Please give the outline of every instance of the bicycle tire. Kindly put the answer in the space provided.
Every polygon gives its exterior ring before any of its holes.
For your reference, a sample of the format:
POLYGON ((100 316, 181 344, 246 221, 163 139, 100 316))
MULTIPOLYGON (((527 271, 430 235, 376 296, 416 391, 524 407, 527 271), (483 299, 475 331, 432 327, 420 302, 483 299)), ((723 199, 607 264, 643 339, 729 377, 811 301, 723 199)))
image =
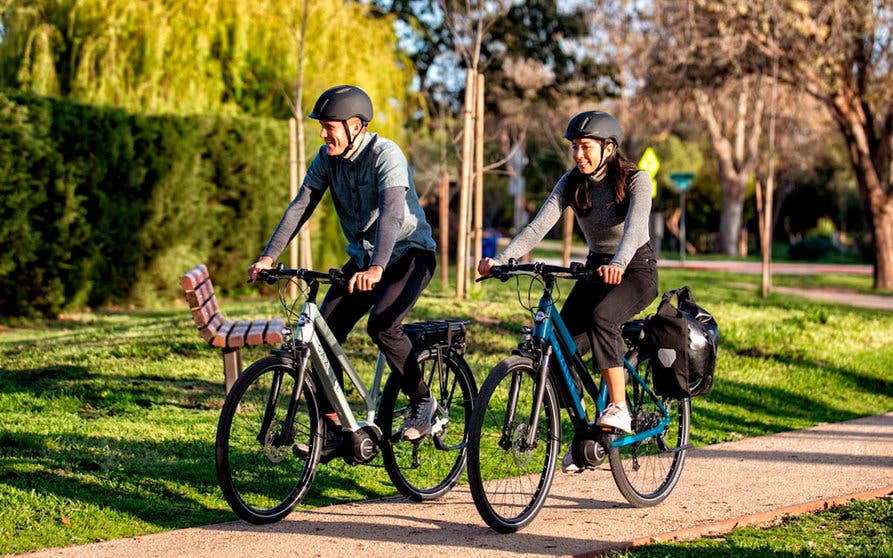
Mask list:
POLYGON ((287 409, 297 381, 295 369, 290 360, 272 355, 260 359, 247 368, 234 384, 224 403, 218 423, 216 439, 216 466, 219 484, 227 502, 238 517, 255 525, 275 522, 287 516, 305 496, 316 473, 324 433, 315 396, 316 391, 313 379, 308 372, 299 397, 291 437, 286 440, 276 439, 282 432, 287 409), (273 402, 270 427, 261 442, 261 430, 268 401, 273 402), (278 397, 271 397, 272 387, 278 384, 278 397))
POLYGON ((514 532, 530 523, 540 511, 547 497, 555 472, 555 466, 561 443, 560 409, 551 378, 547 378, 546 387, 539 418, 537 442, 532 449, 522 448, 522 439, 528 431, 537 372, 530 358, 515 355, 504 360, 494 367, 482 386, 471 421, 469 436, 468 477, 473 500, 480 515, 491 528, 502 533, 514 532), (513 383, 518 396, 513 408, 514 417, 507 428, 503 428, 509 408, 509 394, 513 383), (507 431, 509 438, 502 436, 507 431))
MULTIPOLYGON (((608 452, 611 471, 617 487, 630 504, 638 508, 654 506, 666 499, 678 482, 683 468, 690 435, 691 407, 689 398, 679 399, 662 398, 661 402, 670 413, 670 422, 662 432, 637 443, 620 447, 611 447, 608 452)), ((655 401, 636 383, 629 383, 627 387, 627 398, 632 420, 633 432, 640 432, 651 428, 660 419, 660 412, 655 401)), ((639 370, 645 372, 644 378, 648 378, 648 360, 643 360, 639 365, 639 370)))
POLYGON ((381 445, 384 466, 393 484, 403 496, 413 501, 425 501, 441 497, 456 485, 465 469, 467 452, 468 426, 477 392, 476 382, 470 369, 462 356, 452 351, 444 352, 442 359, 442 369, 438 370, 437 352, 427 349, 419 352, 418 361, 426 382, 438 402, 431 434, 413 442, 402 440, 400 428, 408 409, 408 397, 401 392, 399 378, 394 374, 390 375, 383 391, 378 423, 384 438, 381 445))

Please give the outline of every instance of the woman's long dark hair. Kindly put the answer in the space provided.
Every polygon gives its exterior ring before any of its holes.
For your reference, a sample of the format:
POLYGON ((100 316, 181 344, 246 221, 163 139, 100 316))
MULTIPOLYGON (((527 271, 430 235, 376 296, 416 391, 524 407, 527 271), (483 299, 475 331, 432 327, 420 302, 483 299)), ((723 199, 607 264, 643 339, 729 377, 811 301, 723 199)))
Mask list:
MULTIPOLYGON (((618 145, 607 163, 605 179, 609 185, 613 186, 614 192, 614 205, 619 206, 624 200, 626 196, 626 187, 632 175, 639 170, 635 164, 619 151, 618 145)), ((582 216, 588 215, 592 208, 591 199, 589 193, 589 181, 587 176, 580 172, 575 165, 568 175, 567 182, 566 194, 575 212, 582 216)))

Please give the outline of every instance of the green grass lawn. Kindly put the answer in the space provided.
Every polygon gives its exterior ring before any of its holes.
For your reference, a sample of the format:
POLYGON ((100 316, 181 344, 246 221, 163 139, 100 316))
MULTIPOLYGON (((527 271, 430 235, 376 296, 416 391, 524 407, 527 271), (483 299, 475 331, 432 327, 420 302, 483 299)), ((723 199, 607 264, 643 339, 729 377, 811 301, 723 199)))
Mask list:
POLYGON ((680 543, 654 544, 631 551, 612 554, 615 558, 715 558, 816 557, 830 556, 843 557, 893 557, 893 498, 888 497, 867 501, 853 501, 846 505, 815 513, 784 519, 780 524, 767 528, 738 528, 723 536, 680 543))
MULTIPOLYGON (((235 519, 219 493, 214 466, 214 434, 223 396, 221 356, 199 339, 185 305, 172 303, 167 311, 101 311, 72 314, 53 321, 20 323, 0 331, 0 554, 91 542, 235 519)), ((889 313, 844 307, 775 294, 765 301, 756 294, 757 277, 684 270, 661 270, 661 290, 689 284, 699 302, 715 315, 722 329, 715 390, 693 403, 693 443, 703 445, 801 428, 893 410, 893 322, 889 313)), ((480 385, 489 370, 517 344, 519 327, 529 319, 519 304, 515 283, 486 282, 468 300, 458 301, 441 291, 437 279, 410 316, 418 320, 450 316, 470 318, 468 359, 480 385)), ((303 506, 317 506, 396 494, 380 467, 352 467, 337 461, 322 467, 303 506)), ((220 301, 229 317, 277 316, 275 301, 256 298, 220 301)), ((363 375, 372 372, 375 350, 360 325, 348 343, 348 351, 363 375)), ((263 349, 249 349, 244 356, 246 363, 266 353, 263 349)), ((521 282, 520 296, 526 300, 528 284, 521 282)), ((834 278, 826 278, 818 286, 835 286, 834 278)))

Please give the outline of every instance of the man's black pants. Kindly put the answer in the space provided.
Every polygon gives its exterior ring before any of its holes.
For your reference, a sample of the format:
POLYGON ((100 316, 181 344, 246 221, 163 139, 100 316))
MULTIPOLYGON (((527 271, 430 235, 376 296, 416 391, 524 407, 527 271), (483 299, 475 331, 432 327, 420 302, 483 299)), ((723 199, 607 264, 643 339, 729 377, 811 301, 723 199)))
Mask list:
MULTIPOLYGON (((402 330, 402 322, 432 278, 436 267, 435 252, 411 248, 406 254, 386 268, 379 283, 370 291, 347 292, 346 286, 331 285, 321 306, 322 314, 339 343, 343 344, 356 323, 368 312, 367 331, 373 341, 384 355, 391 367, 400 377, 402 391, 411 397, 424 395, 427 389, 417 362, 417 357, 410 340, 402 330)), ((352 258, 341 268, 347 278, 361 270, 352 258)), ((343 382, 343 373, 336 364, 339 380, 343 382)))

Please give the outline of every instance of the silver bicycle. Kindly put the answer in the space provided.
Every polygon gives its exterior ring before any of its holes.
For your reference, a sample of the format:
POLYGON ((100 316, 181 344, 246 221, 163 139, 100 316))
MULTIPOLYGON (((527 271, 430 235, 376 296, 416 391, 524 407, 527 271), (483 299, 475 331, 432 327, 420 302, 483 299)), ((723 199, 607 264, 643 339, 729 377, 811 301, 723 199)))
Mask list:
POLYGON ((308 493, 319 463, 338 457, 353 465, 368 464, 381 452, 385 470, 400 493, 414 501, 434 499, 446 494, 457 482, 465 468, 468 427, 478 387, 464 357, 467 321, 453 319, 404 324, 403 328, 412 341, 425 379, 437 403, 430 434, 416 441, 403 440, 400 426, 409 410, 409 401, 399 388, 399 378, 389 370, 384 356, 379 354, 370 388, 365 385, 323 318, 316 302, 320 284, 345 283, 340 269, 321 272, 304 269, 287 269, 281 266, 265 271, 258 278, 279 285, 280 300, 287 319, 282 346, 249 366, 236 381, 226 399, 218 423, 216 442, 216 465, 219 484, 230 507, 241 518, 256 525, 278 521, 290 513, 308 493), (338 379, 331 359, 333 356, 358 395, 363 409, 354 412, 338 379), (306 286, 304 303, 298 311, 287 295, 289 281, 300 281, 306 286), (340 429, 321 417, 320 404, 324 398, 338 415, 340 429), (326 446, 327 437, 338 439, 337 447, 326 446))

